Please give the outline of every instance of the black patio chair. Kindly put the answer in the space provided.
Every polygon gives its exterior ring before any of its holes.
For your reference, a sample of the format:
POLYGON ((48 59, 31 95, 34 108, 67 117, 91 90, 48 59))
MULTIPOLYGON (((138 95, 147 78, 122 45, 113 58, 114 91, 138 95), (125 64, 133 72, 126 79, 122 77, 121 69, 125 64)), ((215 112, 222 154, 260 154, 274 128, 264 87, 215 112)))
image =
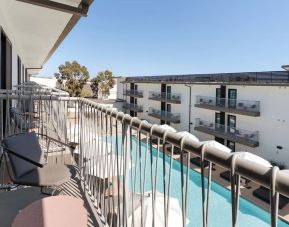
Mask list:
MULTIPOLYGON (((263 186, 260 186, 260 187, 254 190, 253 193, 254 196, 267 203, 270 204, 270 190, 267 188, 263 186)), ((289 202, 289 198, 285 196, 281 195, 279 197, 279 209, 281 209, 285 207, 289 202)))
POLYGON ((33 122, 29 122, 28 117, 29 117, 28 115, 24 115, 19 109, 15 108, 10 108, 9 112, 11 120, 14 122, 15 129, 14 127, 14 132, 18 132, 20 130, 22 132, 27 132, 31 129, 35 127, 35 124, 33 122))
MULTIPOLYGON (((7 137, 2 141, 3 153, 0 159, 0 164, 4 156, 7 164, 7 168, 9 176, 13 183, 13 184, 20 185, 41 187, 41 193, 46 194, 43 190, 45 188, 49 188, 53 189, 52 193, 48 195, 53 195, 56 190, 60 188, 60 186, 67 182, 76 174, 76 170, 75 166, 71 165, 67 165, 62 163, 47 163, 42 150, 40 146, 39 141, 35 132, 17 134, 7 137)), ((51 138, 47 136, 48 139, 58 143, 69 148, 72 153, 75 146, 63 143, 55 139, 51 138)))

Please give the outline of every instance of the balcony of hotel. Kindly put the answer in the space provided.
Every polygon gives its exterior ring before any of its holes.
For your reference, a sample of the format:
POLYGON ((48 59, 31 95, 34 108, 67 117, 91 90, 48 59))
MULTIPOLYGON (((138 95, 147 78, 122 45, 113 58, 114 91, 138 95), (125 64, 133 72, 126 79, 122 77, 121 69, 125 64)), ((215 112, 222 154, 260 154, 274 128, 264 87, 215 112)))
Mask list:
POLYGON ((260 101, 245 100, 220 98, 212 97, 201 96, 197 96, 196 98, 196 102, 195 107, 213 110, 227 112, 231 113, 244 115, 258 117, 256 116, 260 116, 260 101))
POLYGON ((212 123, 214 122, 205 121, 199 118, 196 119, 195 130, 196 130, 225 139, 238 143, 251 147, 258 147, 259 145, 258 132, 256 131, 250 131, 238 128, 225 126, 220 124, 212 123))
POLYGON ((149 99, 159 101, 171 103, 180 104, 181 102, 181 94, 174 93, 160 92, 151 91, 149 94, 149 99))
POLYGON ((164 111, 150 107, 149 110, 148 115, 162 120, 174 123, 180 123, 180 113, 174 113, 166 111, 164 111))
POLYGON ((141 105, 139 105, 131 103, 123 103, 123 109, 131 110, 137 112, 143 112, 143 106, 141 105))
MULTIPOLYGON (((87 99, 70 97, 64 94, 49 93, 44 88, 34 93, 33 84, 28 85, 13 91, 0 90, 0 136, 2 141, 0 157, 0 226, 32 226, 31 222, 37 226, 118 226, 189 226, 234 226, 238 219, 238 226, 270 226, 270 216, 274 227, 277 221, 279 226, 289 226, 285 221, 278 219, 278 201, 282 202, 284 196, 289 196, 289 174, 285 171, 272 171, 271 167, 265 166, 253 160, 248 160, 243 157, 233 158, 233 154, 213 146, 205 146, 195 138, 174 132, 169 128, 151 124, 118 111, 114 108, 105 107, 87 99), (245 200, 239 196, 238 189, 247 196, 253 190, 244 192, 239 180, 241 176, 251 181, 254 189, 261 185, 268 195, 275 195, 276 200, 262 210, 250 200, 245 200), (215 164, 213 173, 210 167, 205 170, 202 164, 201 170, 189 168, 191 158, 196 156, 215 164), (233 169, 232 182, 225 185, 217 177, 216 172, 233 169), (169 154, 164 153, 164 147, 161 141, 165 141, 167 146, 171 147, 169 154), (18 174, 26 161, 30 164, 23 174, 18 174), (207 173, 214 178, 214 183, 207 177, 207 173), (227 185, 232 185, 234 190, 228 190, 227 185), (174 158, 178 151, 179 159, 174 158), (40 157, 45 158, 40 163, 40 157), (158 143, 152 143, 156 139, 158 143), (70 171, 64 171, 67 167, 70 171)), ((151 108, 150 113, 162 117, 171 122, 176 116, 179 120, 179 114, 165 113, 151 108)), ((214 129, 213 125, 204 126, 204 122, 198 121, 198 127, 214 129)), ((285 218, 287 207, 279 211, 285 218)))
POLYGON ((143 98, 143 92, 142 90, 126 89, 123 91, 123 95, 126 96, 130 96, 139 98, 143 98))

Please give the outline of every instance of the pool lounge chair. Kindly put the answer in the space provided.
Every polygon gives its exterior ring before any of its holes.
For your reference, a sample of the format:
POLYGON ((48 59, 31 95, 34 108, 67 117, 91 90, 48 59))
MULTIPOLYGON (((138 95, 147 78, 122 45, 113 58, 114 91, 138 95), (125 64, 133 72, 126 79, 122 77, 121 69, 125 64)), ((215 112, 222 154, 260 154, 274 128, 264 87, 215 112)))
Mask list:
MULTIPOLYGON (((4 152, 1 157, 0 162, 4 156, 7 164, 8 172, 9 176, 13 183, 17 185, 34 186, 41 187, 41 192, 45 194, 43 191, 44 188, 53 188, 52 194, 63 184, 69 181, 72 176, 76 174, 76 169, 71 165, 66 165, 62 163, 55 163, 51 164, 46 162, 44 155, 35 132, 28 133, 23 133, 10 136, 3 139, 2 144, 3 150, 4 152)), ((73 147, 58 141, 59 144, 69 147, 72 151, 73 147)), ((57 141, 54 139, 50 138, 50 140, 57 141)))
MULTIPOLYGON (((193 157, 195 158, 191 158, 190 161, 191 163, 199 167, 200 167, 200 157, 193 157)), ((209 165, 209 162, 205 160, 204 162, 204 166, 206 169, 209 165)))
MULTIPOLYGON (((220 177, 224 179, 225 180, 230 182, 230 176, 231 178, 230 173, 230 171, 228 170, 226 171, 225 171, 221 173, 220 172, 220 177)), ((250 180, 245 178, 241 177, 241 183, 243 186, 248 188, 247 184, 251 182, 250 180)))
MULTIPOLYGON (((270 190, 265 187, 261 186, 260 187, 253 191, 253 195, 258 198, 267 203, 270 204, 270 190)), ((279 198, 279 209, 281 209, 285 207, 289 202, 289 198, 286 197, 282 195, 280 195, 279 198)))

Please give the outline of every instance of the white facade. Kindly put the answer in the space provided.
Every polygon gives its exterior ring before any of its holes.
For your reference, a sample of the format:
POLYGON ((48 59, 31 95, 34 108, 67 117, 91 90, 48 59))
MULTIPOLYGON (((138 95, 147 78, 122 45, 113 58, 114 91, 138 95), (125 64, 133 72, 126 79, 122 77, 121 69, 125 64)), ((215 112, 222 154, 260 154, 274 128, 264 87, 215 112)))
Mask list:
MULTIPOLYGON (((1 6, 0 9, 0 33, 1 35, 1 30, 7 37, 11 44, 12 48, 12 55, 11 60, 12 60, 11 64, 12 72, 12 88, 16 85, 18 84, 18 55, 22 60, 22 54, 18 46, 14 35, 11 29, 8 25, 7 21, 3 16, 3 14, 1 14, 1 6)), ((25 75, 24 74, 23 70, 22 65, 25 65, 25 61, 23 59, 21 67, 21 74, 25 75)))
POLYGON ((31 76, 30 79, 30 81, 33 81, 41 85, 44 85, 50 88, 58 88, 57 83, 57 79, 55 78, 41 77, 31 76))
MULTIPOLYGON (((228 114, 236 117, 236 128, 251 131, 258 131, 258 137, 259 146, 253 147, 235 142, 235 151, 248 151, 256 154, 268 160, 273 161, 289 166, 289 106, 286 104, 289 96, 289 87, 285 86, 265 85, 236 85, 226 84, 226 93, 228 96, 228 89, 237 89, 237 100, 260 101, 260 116, 249 116, 242 114, 225 112, 225 125, 227 125, 228 114)), ((216 97, 216 88, 220 88, 221 85, 210 83, 189 84, 171 83, 167 82, 167 86, 171 86, 171 93, 181 93, 181 104, 171 103, 171 113, 180 113, 180 123, 170 123, 170 125, 179 131, 189 131, 189 122, 190 90, 188 86, 191 86, 191 123, 190 132, 198 137, 202 141, 215 139, 214 135, 198 131, 194 129, 197 117, 203 120, 214 123, 215 121, 215 114, 220 111, 203 108, 195 107, 197 96, 201 96, 216 97)), ((143 91, 143 98, 136 98, 137 105, 143 106, 143 112, 138 112, 137 116, 142 119, 145 119, 152 123, 156 123, 160 124, 160 119, 148 115, 149 107, 152 107, 161 110, 161 101, 157 101, 149 99, 149 93, 152 91, 157 92, 161 92, 161 83, 147 82, 141 82, 133 81, 139 91, 143 91)), ((130 89, 130 83, 126 82, 125 88, 130 89)), ((126 96, 126 102, 130 103, 130 96, 126 96)), ((128 109, 126 113, 131 113, 128 109)), ((225 138, 224 144, 227 145, 225 138)))

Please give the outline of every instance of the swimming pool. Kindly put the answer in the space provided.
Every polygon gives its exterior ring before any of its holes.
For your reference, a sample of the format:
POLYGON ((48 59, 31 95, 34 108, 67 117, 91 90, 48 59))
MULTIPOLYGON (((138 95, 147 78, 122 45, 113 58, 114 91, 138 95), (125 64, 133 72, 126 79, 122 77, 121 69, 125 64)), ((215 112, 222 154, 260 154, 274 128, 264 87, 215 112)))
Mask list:
MULTIPOLYGON (((157 150, 153 148, 152 154, 145 143, 141 143, 141 149, 138 149, 138 143, 135 137, 132 141, 132 155, 131 153, 132 163, 130 173, 133 177, 135 169, 138 168, 137 171, 136 182, 140 182, 140 178, 141 176, 143 181, 145 176, 144 191, 151 191, 151 172, 153 173, 153 177, 155 177, 156 171, 156 166, 158 166, 157 181, 156 190, 163 193, 163 162, 165 166, 166 178, 168 183, 168 175, 170 168, 170 157, 165 154, 163 160, 163 154, 161 151, 157 159, 157 150), (144 169, 145 160, 147 162, 146 169, 144 169), (141 172, 139 167, 141 163, 142 167, 141 172), (152 168, 150 164, 151 160, 153 163, 152 168)), ((218 227, 231 226, 231 194, 229 190, 220 185, 215 182, 212 182, 209 209, 209 226, 214 226, 218 227)), ((188 202, 187 219, 191 222, 186 226, 202 226, 201 188, 201 175, 197 172, 189 168, 188 195, 188 202)), ((241 197, 238 215, 238 226, 250 226, 259 227, 270 226, 270 214, 256 205, 241 197)), ((178 199, 180 205, 182 204, 181 183, 181 165, 179 161, 173 159, 172 168, 170 196, 178 199)), ((279 220, 278 223, 278 227, 287 227, 289 226, 286 222, 279 220)), ((140 192, 140 184, 136 183, 136 192, 140 192)), ((116 144, 116 136, 111 139, 112 144, 116 144)), ((119 148, 121 145, 121 136, 118 136, 118 140, 119 148)), ((188 168, 184 167, 184 172, 185 174, 188 168)))

